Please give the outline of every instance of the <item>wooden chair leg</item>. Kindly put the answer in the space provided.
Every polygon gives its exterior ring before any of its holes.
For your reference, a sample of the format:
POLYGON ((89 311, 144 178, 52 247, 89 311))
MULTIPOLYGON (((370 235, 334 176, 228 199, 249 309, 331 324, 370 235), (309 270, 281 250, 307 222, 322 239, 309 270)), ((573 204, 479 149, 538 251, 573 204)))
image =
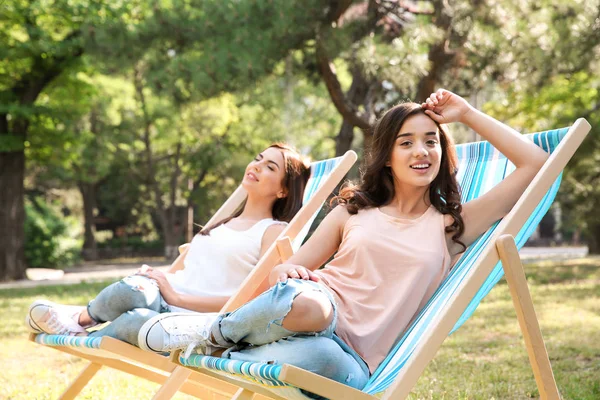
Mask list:
POLYGON ((235 393, 235 394, 232 398, 232 400, 252 400, 254 396, 255 393, 247 389, 241 388, 235 393))
POLYGON ((167 400, 171 399, 184 384, 188 378, 191 374, 190 370, 181 366, 177 366, 173 371, 170 376, 157 393, 153 396, 153 400, 167 400))
POLYGON ((102 365, 94 362, 91 362, 78 376, 62 394, 59 398, 63 400, 67 400, 74 399, 81 391, 99 370, 101 369, 102 365))
POLYGON ((529 358, 541 399, 560 399, 560 396, 535 312, 523 267, 514 239, 511 235, 503 235, 497 240, 496 245, 503 267, 519 322, 524 338, 529 358))

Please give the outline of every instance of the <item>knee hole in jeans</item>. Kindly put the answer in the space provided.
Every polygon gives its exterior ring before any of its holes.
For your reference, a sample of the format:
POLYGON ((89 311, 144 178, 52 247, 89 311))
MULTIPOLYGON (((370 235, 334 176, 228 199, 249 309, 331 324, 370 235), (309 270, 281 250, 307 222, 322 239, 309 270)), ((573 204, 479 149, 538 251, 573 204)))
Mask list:
POLYGON ((330 301, 326 294, 316 291, 306 291, 299 294, 293 300, 291 310, 283 320, 283 327, 291 331, 298 332, 319 332, 327 329, 332 322, 334 317, 333 307, 330 301))

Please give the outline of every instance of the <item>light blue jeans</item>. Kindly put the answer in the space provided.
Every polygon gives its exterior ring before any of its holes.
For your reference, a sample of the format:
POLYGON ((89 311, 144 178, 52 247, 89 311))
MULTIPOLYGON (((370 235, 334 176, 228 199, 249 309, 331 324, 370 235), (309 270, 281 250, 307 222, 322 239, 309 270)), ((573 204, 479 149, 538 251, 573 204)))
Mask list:
POLYGON ((335 301, 328 290, 316 282, 289 278, 286 282, 279 283, 253 300, 234 311, 223 315, 212 325, 211 332, 217 344, 227 348, 222 357, 239 360, 275 364, 290 364, 361 390, 369 379, 369 369, 359 355, 334 334, 337 312, 335 301), (313 290, 324 293, 330 299, 334 312, 334 318, 329 327, 320 332, 298 333, 285 329, 281 323, 291 309, 293 301, 301 292, 313 290))
POLYGON ((137 275, 132 275, 110 285, 101 291, 96 298, 90 301, 87 307, 87 311, 92 319, 99 323, 111 321, 106 327, 89 333, 90 337, 109 336, 138 346, 138 333, 144 323, 159 313, 169 312, 170 308, 161 296, 160 291, 155 281, 146 277, 137 275))

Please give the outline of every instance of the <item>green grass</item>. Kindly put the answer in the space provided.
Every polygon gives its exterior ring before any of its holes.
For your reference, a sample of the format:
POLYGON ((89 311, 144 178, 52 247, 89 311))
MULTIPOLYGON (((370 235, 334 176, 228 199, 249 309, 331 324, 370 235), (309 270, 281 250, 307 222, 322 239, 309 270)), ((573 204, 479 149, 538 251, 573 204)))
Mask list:
MULTIPOLYGON (((539 397, 507 286, 503 280, 487 297, 470 320, 457 332, 447 339, 419 381, 410 398, 415 399, 519 399, 539 397)), ((600 258, 587 258, 557 262, 545 262, 527 265, 526 270, 534 302, 559 389, 564 399, 600 399, 600 258)), ((28 305, 35 299, 41 297, 68 304, 84 304, 105 286, 106 282, 24 289, 0 290, 0 389, 0 399, 55 399, 87 363, 75 357, 27 341, 27 333, 23 321, 28 305)), ((104 367, 80 395, 79 399, 125 399, 148 398, 158 389, 158 385, 104 367)), ((186 399, 190 396, 177 394, 176 399, 186 399)))
MULTIPOLYGON (((440 350, 419 381, 411 399, 511 399, 540 398, 538 392, 506 282, 502 280, 480 305, 475 313, 462 328, 446 340, 440 350)), ((526 265, 526 272, 533 300, 559 389, 564 399, 600 399, 600 258, 588 258, 555 262, 543 262, 526 265)))
MULTIPOLYGON (((0 316, 2 323, 0 329, 0 399, 57 399, 68 385, 89 362, 53 349, 35 344, 27 340, 28 334, 24 322, 24 317, 29 304, 37 298, 47 298, 64 304, 85 304, 109 282, 84 283, 76 285, 48 286, 29 289, 14 289, 0 290, 0 316)), ((157 384, 108 368, 102 368, 77 398, 82 399, 150 399, 159 388, 157 384)), ((177 394, 174 399, 193 399, 189 395, 177 394)))

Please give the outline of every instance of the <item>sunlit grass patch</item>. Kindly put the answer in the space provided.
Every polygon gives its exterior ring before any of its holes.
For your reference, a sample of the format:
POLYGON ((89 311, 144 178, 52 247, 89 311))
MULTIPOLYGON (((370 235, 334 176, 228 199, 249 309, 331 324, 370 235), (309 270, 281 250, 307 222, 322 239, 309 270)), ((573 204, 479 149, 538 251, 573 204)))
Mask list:
MULTIPOLYGON (((539 398, 539 396, 507 285, 502 281, 482 303, 465 325, 445 341, 442 347, 417 384, 410 399, 516 399, 539 398)), ((574 261, 544 262, 527 265, 526 270, 535 307, 559 389, 564 399, 600 399, 600 260, 591 258, 574 261)), ((35 299, 40 297, 67 304, 84 304, 110 282, 96 282, 73 285, 49 286, 27 289, 0 290, 0 316, 3 322, 0 327, 0 398, 15 399, 55 399, 88 363, 80 359, 27 341, 27 332, 23 322, 28 305, 35 299)), ((103 367, 77 399, 124 399, 151 398, 159 385, 103 367)), ((191 397, 179 393, 176 398, 182 399, 191 397)))
MULTIPOLYGON (((440 350, 419 381, 410 398, 415 399, 511 399, 540 398, 537 389, 507 284, 503 281, 494 289, 464 326, 445 341, 440 350)), ((564 399, 600 399, 600 260, 595 258, 555 262, 542 262, 525 266, 534 304, 559 389, 564 399)))

